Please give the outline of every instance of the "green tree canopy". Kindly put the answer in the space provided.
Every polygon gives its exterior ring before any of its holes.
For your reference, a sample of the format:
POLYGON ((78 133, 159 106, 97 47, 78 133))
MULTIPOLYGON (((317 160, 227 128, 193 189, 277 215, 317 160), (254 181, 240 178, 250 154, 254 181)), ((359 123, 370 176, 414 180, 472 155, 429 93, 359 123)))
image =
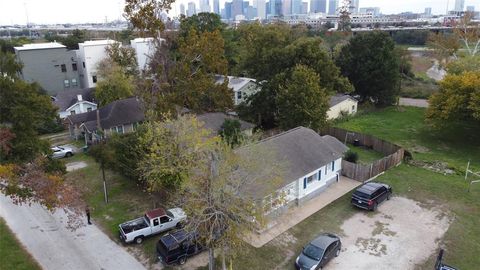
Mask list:
POLYGON ((381 106, 394 104, 399 91, 399 56, 395 51, 395 45, 392 39, 384 32, 376 31, 357 35, 351 39, 347 45, 342 48, 337 60, 337 62, 341 69, 343 75, 349 78, 355 89, 355 93, 360 95, 361 101, 367 101, 372 100, 374 104, 381 106))
POLYGON ((326 113, 329 107, 327 102, 329 101, 327 91, 322 86, 320 77, 314 70, 306 66, 301 65, 297 65, 288 73, 281 74, 281 82, 277 97, 279 126, 285 129, 290 129, 301 125, 317 130, 325 124, 326 120, 326 113))
POLYGON ((237 146, 238 145, 242 142, 243 136, 241 130, 241 124, 239 120, 235 119, 226 119, 222 125, 221 130, 219 134, 222 138, 224 142, 233 147, 237 146))
POLYGON ((114 62, 108 59, 100 61, 98 69, 99 73, 99 80, 97 83, 94 94, 100 106, 105 106, 105 105, 114 101, 130 97, 134 95, 134 90, 133 77, 128 75, 121 66, 114 62))
POLYGON ((138 67, 137 62, 136 53, 134 49, 130 47, 121 47, 120 43, 114 43, 109 46, 106 49, 108 56, 108 58, 122 68, 123 72, 127 75, 134 76, 138 74, 138 67))
POLYGON ((202 12, 189 17, 182 17, 180 21, 180 36, 186 38, 191 30, 195 30, 199 34, 206 32, 222 31, 225 26, 221 21, 220 15, 214 13, 208 12, 202 12))
POLYGON ((440 91, 432 95, 429 101, 429 107, 426 114, 427 120, 434 125, 441 126, 455 121, 474 122, 480 125, 480 71, 474 72, 465 72, 458 75, 454 74, 448 75, 440 82, 440 91))

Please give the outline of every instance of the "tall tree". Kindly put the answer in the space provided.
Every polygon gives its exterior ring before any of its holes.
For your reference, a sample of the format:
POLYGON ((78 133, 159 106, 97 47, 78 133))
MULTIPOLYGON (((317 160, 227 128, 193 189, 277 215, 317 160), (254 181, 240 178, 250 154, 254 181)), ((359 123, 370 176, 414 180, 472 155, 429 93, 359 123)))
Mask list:
POLYGON ((174 0, 126 0, 124 10, 124 17, 132 24, 134 28, 140 31, 140 35, 144 37, 150 37, 159 38, 160 33, 165 29, 165 25, 162 21, 160 16, 162 11, 169 10, 171 9, 171 4, 175 2, 174 0))
POLYGON ((206 32, 222 31, 226 26, 221 22, 221 18, 218 14, 207 12, 202 12, 189 17, 182 17, 180 21, 180 36, 185 38, 188 37, 190 30, 195 30, 199 34, 206 32))
POLYGON ((121 47, 120 43, 114 43, 106 48, 107 55, 110 60, 115 63, 122 68, 123 72, 127 75, 132 76, 138 75, 138 67, 137 62, 136 53, 134 49, 130 47, 121 47))
POLYGON ((122 67, 115 62, 109 59, 104 59, 99 63, 98 68, 99 81, 98 81, 94 92, 96 100, 97 100, 100 106, 105 106, 105 105, 114 101, 126 98, 133 96, 134 92, 134 86, 133 77, 129 75, 122 67))
POLYGON ((319 76, 313 69, 298 64, 289 74, 282 74, 282 82, 279 89, 277 97, 279 125, 284 129, 290 129, 301 125, 317 130, 324 126, 326 119, 326 113, 329 107, 328 104, 329 98, 326 90, 321 85, 321 81, 319 76))
POLYGON ((360 95, 361 101, 370 101, 379 106, 391 105, 396 102, 396 98, 399 91, 398 85, 399 81, 399 56, 395 51, 395 45, 393 41, 386 33, 375 31, 364 34, 358 35, 352 38, 347 45, 342 48, 337 60, 337 62, 341 69, 343 75, 349 78, 355 89, 355 93, 360 95))
POLYGON ((350 31, 351 29, 351 16, 350 18, 351 13, 350 11, 352 7, 353 9, 352 1, 350 0, 341 0, 341 3, 338 14, 339 12, 338 30, 343 31, 350 31))
POLYGON ((438 126, 442 126, 456 121, 469 122, 473 122, 480 126, 480 72, 477 71, 473 72, 469 71, 457 75, 455 74, 448 74, 440 83, 440 89, 438 93, 433 94, 429 100, 429 108, 427 109, 426 116, 427 120, 432 124, 438 126))
POLYGON ((210 32, 206 32, 200 35, 194 30, 191 30, 187 38, 181 41, 179 50, 180 58, 175 64, 172 71, 170 80, 171 80, 172 89, 169 93, 174 104, 186 107, 196 112, 209 111, 224 111, 233 107, 232 91, 228 87, 228 82, 226 79, 220 84, 216 83, 215 74, 226 75, 227 69, 227 62, 224 56, 224 46, 223 39, 218 31, 210 32))

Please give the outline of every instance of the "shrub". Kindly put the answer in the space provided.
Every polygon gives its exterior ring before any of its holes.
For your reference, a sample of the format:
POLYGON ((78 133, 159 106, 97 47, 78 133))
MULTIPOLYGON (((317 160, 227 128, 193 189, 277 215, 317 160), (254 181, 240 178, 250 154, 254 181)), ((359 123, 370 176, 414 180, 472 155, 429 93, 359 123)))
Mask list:
POLYGON ((351 150, 349 150, 345 153, 344 158, 344 160, 349 161, 347 162, 357 163, 358 159, 359 158, 358 153, 355 152, 351 150))

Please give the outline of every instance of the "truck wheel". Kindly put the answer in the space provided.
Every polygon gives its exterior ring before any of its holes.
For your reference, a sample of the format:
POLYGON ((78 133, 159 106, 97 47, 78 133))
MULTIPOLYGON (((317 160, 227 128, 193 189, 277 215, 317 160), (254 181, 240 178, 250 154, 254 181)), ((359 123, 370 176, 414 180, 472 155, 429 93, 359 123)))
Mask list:
POLYGON ((390 200, 392 194, 390 191, 387 196, 387 200, 390 200))
POLYGON ((178 263, 181 265, 185 264, 186 260, 186 256, 182 256, 184 257, 179 258, 178 263))
POLYGON ((141 236, 137 237, 134 239, 134 240, 136 244, 141 244, 143 241, 143 237, 141 236))
POLYGON ((65 158, 66 156, 67 158, 72 156, 74 155, 70 152, 68 152, 65 154, 65 158))
POLYGON ((376 212, 375 211, 377 210, 377 206, 378 206, 376 201, 373 205, 372 211, 376 212))

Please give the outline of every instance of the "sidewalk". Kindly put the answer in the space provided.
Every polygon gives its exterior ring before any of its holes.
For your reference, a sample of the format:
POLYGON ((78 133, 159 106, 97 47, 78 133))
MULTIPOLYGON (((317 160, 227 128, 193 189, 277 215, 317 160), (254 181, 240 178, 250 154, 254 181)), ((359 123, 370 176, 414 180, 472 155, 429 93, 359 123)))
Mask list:
POLYGON ((256 248, 261 247, 281 234, 291 228, 329 204, 363 183, 343 176, 342 176, 341 175, 340 181, 332 184, 322 193, 316 197, 304 203, 298 207, 292 207, 284 214, 277 219, 275 225, 259 234, 257 233, 252 233, 247 237, 246 241, 256 248))

